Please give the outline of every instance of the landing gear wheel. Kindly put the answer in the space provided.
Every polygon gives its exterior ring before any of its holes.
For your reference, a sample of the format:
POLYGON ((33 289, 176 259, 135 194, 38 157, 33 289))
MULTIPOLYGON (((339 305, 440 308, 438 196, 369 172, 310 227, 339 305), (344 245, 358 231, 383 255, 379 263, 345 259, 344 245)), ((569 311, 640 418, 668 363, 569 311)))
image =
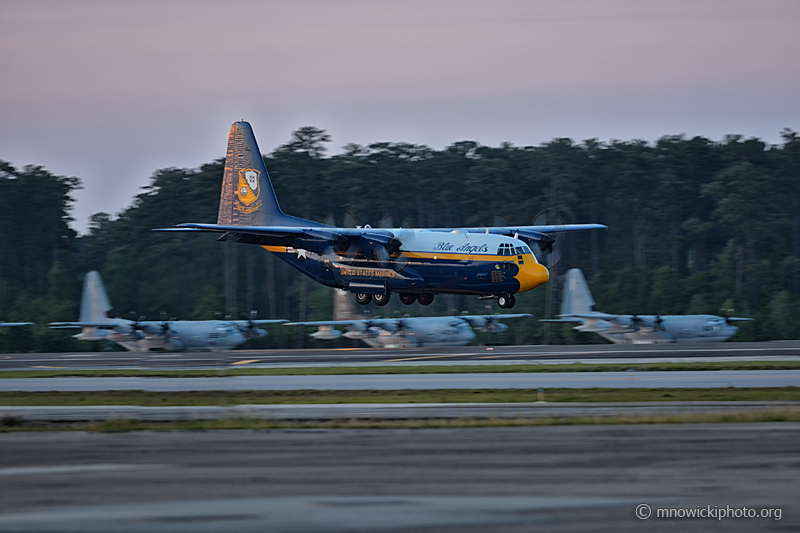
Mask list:
POLYGON ((361 305, 365 305, 369 304, 372 299, 372 295, 368 294, 358 293, 355 294, 355 299, 357 303, 361 305))
POLYGON ((503 294, 498 297, 498 304, 500 308, 509 309, 515 307, 515 298, 513 294, 503 294))
POLYGON ((384 306, 388 303, 390 299, 391 293, 387 292, 386 294, 377 294, 372 296, 372 301, 378 306, 384 306))
POLYGON ((400 293, 399 296, 400 301, 404 304, 407 305, 413 304, 417 299, 417 297, 415 294, 405 293, 400 293))
POLYGON ((431 294, 421 294, 417 296, 417 300, 421 305, 426 306, 430 305, 433 301, 435 295, 431 294))

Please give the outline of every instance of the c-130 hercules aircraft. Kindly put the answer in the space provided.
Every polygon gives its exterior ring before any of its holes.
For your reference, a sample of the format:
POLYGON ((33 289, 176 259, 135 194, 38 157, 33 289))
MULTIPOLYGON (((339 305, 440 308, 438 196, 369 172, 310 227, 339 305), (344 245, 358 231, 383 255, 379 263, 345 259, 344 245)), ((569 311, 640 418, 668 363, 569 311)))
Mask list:
POLYGON ((223 233, 218 240, 260 245, 317 282, 354 293, 357 303, 365 305, 371 301, 380 306, 387 304, 392 293, 398 293, 401 303, 430 305, 436 294, 471 294, 483 299, 497 299, 500 308, 512 308, 515 303, 515 294, 527 291, 548 281, 550 272, 537 261, 529 246, 535 244, 543 250, 549 249, 555 239, 547 233, 607 228, 598 224, 433 229, 373 228, 369 226, 346 228, 332 226, 283 214, 280 208, 250 124, 243 121, 233 123, 229 136, 217 224, 185 223, 155 231, 212 232, 223 233))

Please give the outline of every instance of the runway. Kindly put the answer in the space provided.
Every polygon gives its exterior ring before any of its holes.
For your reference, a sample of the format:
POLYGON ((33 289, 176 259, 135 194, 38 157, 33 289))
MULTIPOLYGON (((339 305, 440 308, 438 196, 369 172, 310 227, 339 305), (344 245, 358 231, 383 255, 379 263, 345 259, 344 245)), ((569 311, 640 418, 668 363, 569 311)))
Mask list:
POLYGON ((294 376, 241 376, 210 378, 66 377, 18 379, 0 379, 0 391, 95 391, 116 390, 175 391, 294 390, 370 390, 493 389, 584 388, 710 388, 733 387, 800 387, 800 370, 743 370, 739 371, 694 371, 610 372, 426 374, 328 375, 294 376))
POLYGON ((567 363, 572 362, 634 361, 733 360, 800 360, 800 341, 778 341, 759 343, 724 343, 702 344, 530 346, 475 346, 427 349, 378 350, 369 348, 337 349, 274 350, 208 352, 150 353, 120 352, 15 354, 0 354, 0 370, 119 368, 164 369, 225 368, 251 366, 354 365, 375 364, 404 365, 449 364, 567 363))
POLYGON ((797 530, 800 526, 800 464, 797 460, 800 423, 616 426, 416 430, 333 430, 95 433, 76 432, 0 434, 0 478, 6 488, 0 501, 0 531, 102 532, 216 532, 221 531, 294 533, 397 532, 526 533, 536 530, 551 531, 710 531, 797 530), (656 509, 702 507, 771 509, 771 518, 658 519, 656 509), (636 518, 635 509, 642 504, 650 505, 654 513, 647 521, 636 518))
POLYGON ((65 422, 88 422, 101 420, 122 419, 158 422, 251 418, 278 421, 382 420, 479 419, 529 419, 577 417, 645 416, 682 414, 697 415, 800 411, 800 401, 763 401, 759 402, 739 401, 701 402, 547 403, 474 403, 390 404, 332 404, 193 406, 146 407, 128 405, 122 406, 68 406, 16 407, 0 406, 0 417, 20 417, 26 421, 65 422))

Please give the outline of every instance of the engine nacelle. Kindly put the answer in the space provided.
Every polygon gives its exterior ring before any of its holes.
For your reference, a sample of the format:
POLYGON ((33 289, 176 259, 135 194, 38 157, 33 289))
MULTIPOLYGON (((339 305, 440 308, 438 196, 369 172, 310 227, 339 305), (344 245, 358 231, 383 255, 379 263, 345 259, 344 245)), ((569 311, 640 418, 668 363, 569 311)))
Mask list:
POLYGON ((376 327, 369 327, 360 331, 358 330, 353 330, 345 332, 343 335, 345 338, 362 340, 360 339, 369 339, 377 337, 381 334, 381 329, 376 327))
POLYGON ((334 329, 328 326, 322 326, 319 330, 309 335, 315 339, 327 341, 339 339, 342 335, 341 331, 334 329))
POLYGON ((508 330, 508 326, 505 324, 497 322, 489 322, 487 325, 479 329, 483 332, 495 334, 501 334, 508 330))

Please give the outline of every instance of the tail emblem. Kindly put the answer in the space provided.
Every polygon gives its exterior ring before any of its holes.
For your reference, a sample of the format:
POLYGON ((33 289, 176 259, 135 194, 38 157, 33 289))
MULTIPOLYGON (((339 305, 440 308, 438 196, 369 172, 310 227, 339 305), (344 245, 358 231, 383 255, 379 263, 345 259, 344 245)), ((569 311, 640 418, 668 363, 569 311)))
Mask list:
MULTIPOLYGON (((239 179, 237 191, 237 195, 241 203, 248 207, 258 199, 260 191, 258 186, 260 175, 260 171, 253 169, 243 169, 239 171, 239 179)), ((252 212, 260 206, 260 201, 257 205, 244 211, 242 206, 238 206, 240 211, 247 212, 252 212)))

